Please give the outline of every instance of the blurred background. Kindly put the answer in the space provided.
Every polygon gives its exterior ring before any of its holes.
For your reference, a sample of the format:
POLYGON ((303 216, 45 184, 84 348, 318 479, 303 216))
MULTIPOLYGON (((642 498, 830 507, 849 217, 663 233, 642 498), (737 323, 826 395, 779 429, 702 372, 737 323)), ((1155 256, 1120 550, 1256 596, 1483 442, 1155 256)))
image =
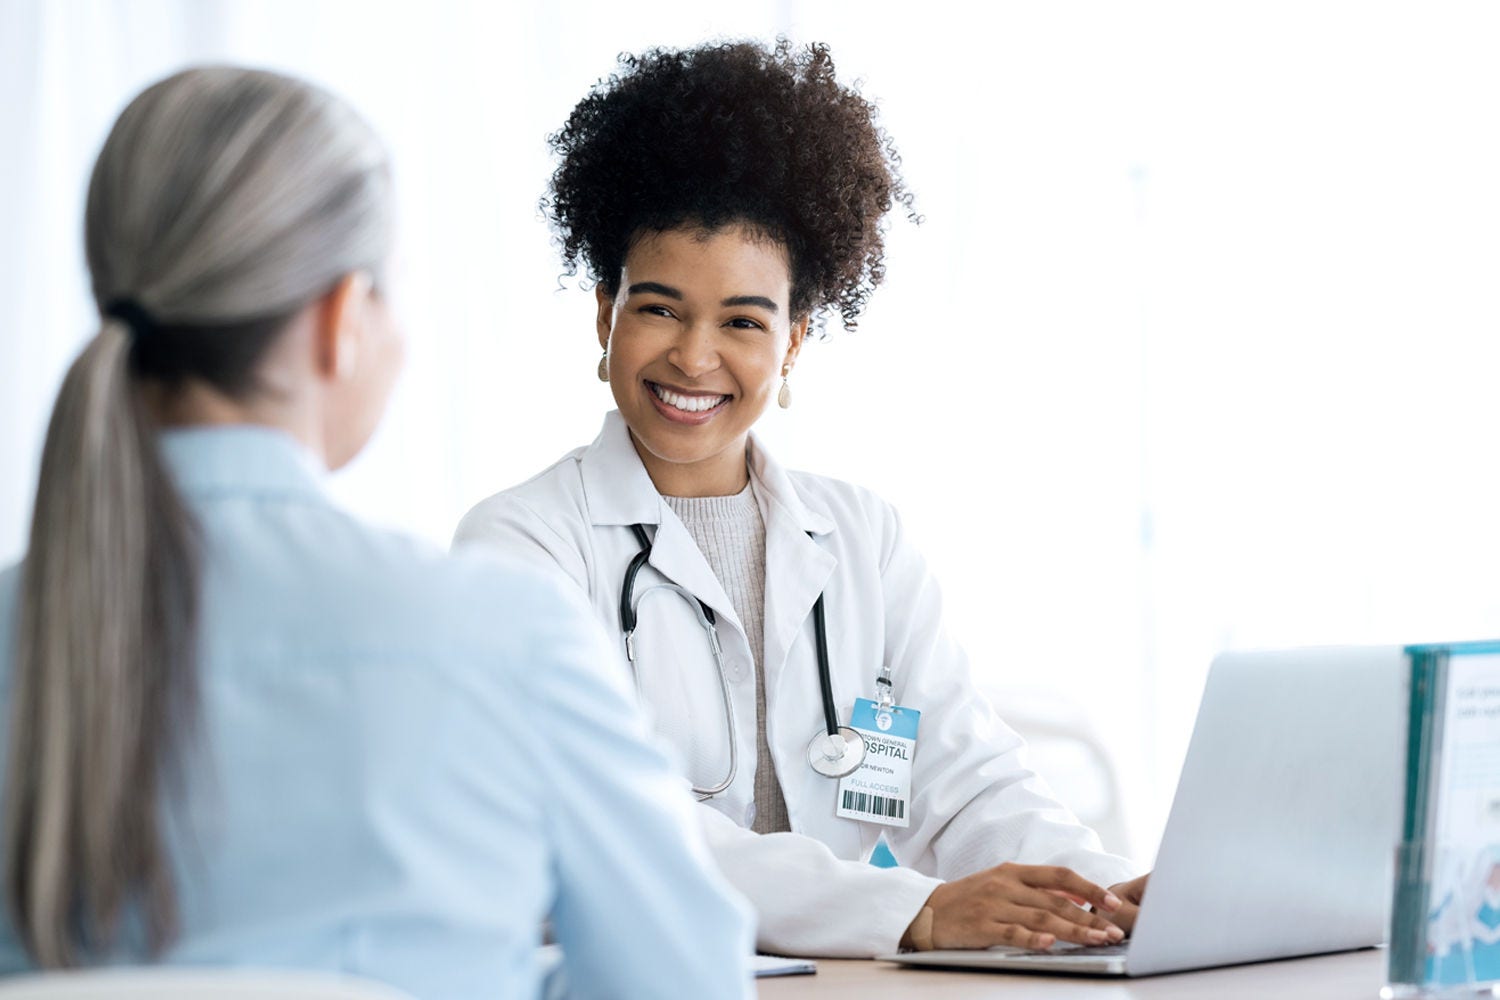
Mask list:
MULTIPOLYGON (((396 299, 411 340, 407 373, 376 441, 331 487, 355 513, 445 544, 465 509, 592 439, 611 398, 596 378, 592 296, 561 271, 537 205, 551 168, 545 138, 622 51, 743 36, 829 42, 842 75, 878 101, 925 222, 891 219, 887 279, 859 326, 803 352, 791 411, 767 413, 758 430, 786 464, 860 482, 895 502, 945 588, 949 620, 1001 710, 1037 733, 1091 731, 1110 758, 1124 806, 1109 839, 1149 860, 1161 831, 1209 661, 1226 647, 1500 636, 1500 369, 1500 59, 1500 8, 1490 3, 883 3, 816 0, 351 3, 331 0, 0 0, 0 562, 21 556, 44 425, 61 373, 96 325, 81 252, 82 201, 90 165, 115 115, 142 86, 187 64, 227 60, 287 70, 331 86, 369 116, 393 150, 402 213, 396 299)), ((1086 814, 1108 797, 1084 750, 1052 754, 1057 782, 1086 814)))

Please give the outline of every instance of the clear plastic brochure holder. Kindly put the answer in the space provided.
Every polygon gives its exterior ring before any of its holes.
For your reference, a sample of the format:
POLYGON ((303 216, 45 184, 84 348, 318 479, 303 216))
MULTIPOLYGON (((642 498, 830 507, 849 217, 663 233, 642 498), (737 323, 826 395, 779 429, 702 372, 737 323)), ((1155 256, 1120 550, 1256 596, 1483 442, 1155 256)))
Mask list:
POLYGON ((1405 791, 1401 844, 1397 847, 1386 986, 1380 993, 1385 999, 1500 997, 1500 642, 1409 647, 1410 677, 1405 791))

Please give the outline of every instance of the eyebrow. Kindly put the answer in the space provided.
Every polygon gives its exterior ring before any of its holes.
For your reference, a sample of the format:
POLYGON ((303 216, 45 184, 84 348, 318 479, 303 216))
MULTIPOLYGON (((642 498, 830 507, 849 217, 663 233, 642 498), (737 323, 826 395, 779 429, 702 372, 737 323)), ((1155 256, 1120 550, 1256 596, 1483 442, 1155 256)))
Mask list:
POLYGON ((683 293, 679 290, 657 282, 647 281, 633 284, 628 287, 627 292, 630 295, 641 293, 657 294, 680 301, 684 298, 683 293))
MULTIPOLYGON (((656 294, 681 302, 685 297, 680 290, 657 282, 645 281, 630 285, 627 289, 627 295, 644 294, 656 294)), ((765 296, 751 295, 726 297, 720 304, 727 307, 744 306, 755 306, 776 314, 779 310, 775 301, 765 296)))
POLYGON ((755 306, 763 308, 772 313, 778 312, 778 306, 772 299, 763 296, 749 295, 742 295, 725 299, 720 303, 724 306, 755 306))

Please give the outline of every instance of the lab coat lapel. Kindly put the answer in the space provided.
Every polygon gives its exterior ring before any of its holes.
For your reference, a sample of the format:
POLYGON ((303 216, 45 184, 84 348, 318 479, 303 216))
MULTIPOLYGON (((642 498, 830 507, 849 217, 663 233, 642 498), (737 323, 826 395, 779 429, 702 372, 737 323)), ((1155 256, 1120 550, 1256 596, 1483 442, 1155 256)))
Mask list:
POLYGON ((711 608, 720 621, 727 621, 743 633, 743 627, 722 585, 712 571, 694 539, 673 511, 662 502, 661 519, 648 563, 669 580, 685 588, 711 608))
POLYGON ((652 535, 651 525, 656 525, 648 565, 707 604, 721 620, 726 620, 743 632, 743 628, 725 592, 693 538, 655 488, 630 439, 628 428, 618 411, 608 413, 599 436, 582 457, 580 467, 592 523, 597 526, 644 524, 652 535))
POLYGON ((593 526, 646 524, 653 525, 660 523, 663 504, 631 441, 627 427, 618 411, 610 411, 597 438, 585 451, 580 460, 580 471, 586 504, 593 526))
MULTIPOLYGON (((764 667, 768 693, 776 688, 791 649, 802 629, 812 627, 809 620, 814 604, 832 576, 837 560, 824 543, 808 535, 823 536, 835 530, 833 520, 807 507, 784 470, 751 438, 751 473, 757 479, 764 502, 766 529, 766 565, 764 667)), ((830 659, 836 659, 833 639, 830 635, 830 659)))

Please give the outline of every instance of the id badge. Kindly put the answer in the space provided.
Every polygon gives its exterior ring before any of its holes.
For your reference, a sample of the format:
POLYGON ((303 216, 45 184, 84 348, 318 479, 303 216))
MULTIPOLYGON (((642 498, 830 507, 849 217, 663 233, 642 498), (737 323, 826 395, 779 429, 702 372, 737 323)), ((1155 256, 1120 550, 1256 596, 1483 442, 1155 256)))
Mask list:
POLYGON ((920 711, 893 705, 883 711, 875 700, 859 698, 855 702, 849 725, 861 733, 866 743, 866 755, 860 767, 839 781, 836 816, 904 828, 908 827, 911 796, 911 769, 915 750, 920 711))

